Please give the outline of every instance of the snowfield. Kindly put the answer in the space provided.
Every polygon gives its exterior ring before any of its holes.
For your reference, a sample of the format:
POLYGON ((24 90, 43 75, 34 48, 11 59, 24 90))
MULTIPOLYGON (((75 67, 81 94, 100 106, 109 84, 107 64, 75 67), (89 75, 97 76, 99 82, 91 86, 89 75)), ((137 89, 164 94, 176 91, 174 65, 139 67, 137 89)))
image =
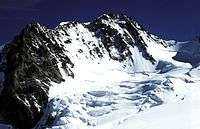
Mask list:
MULTIPOLYGON (((43 126, 48 129, 199 129, 200 123, 198 119, 200 115, 200 72, 198 68, 192 68, 191 64, 176 61, 172 58, 177 54, 178 50, 175 41, 166 41, 159 39, 155 36, 151 35, 151 37, 137 25, 136 27, 140 35, 143 39, 147 47, 147 52, 151 54, 156 61, 157 62, 153 65, 150 61, 145 59, 137 47, 131 46, 125 41, 132 55, 131 58, 134 61, 126 60, 120 63, 110 59, 106 50, 102 48, 102 51, 104 58, 100 59, 91 57, 88 51, 93 48, 89 45, 86 47, 81 40, 83 37, 87 37, 85 42, 94 43, 96 46, 103 45, 100 39, 94 37, 92 33, 86 28, 79 23, 77 26, 67 30, 73 44, 65 44, 65 47, 70 58, 75 65, 73 69, 76 77, 73 79, 67 76, 60 66, 60 70, 63 76, 66 81, 60 84, 52 83, 49 93, 50 97, 48 107, 42 119, 35 128, 42 128, 43 126), (51 114, 52 122, 50 128, 43 124, 48 122, 49 114, 51 114), (82 54, 75 55, 80 48, 82 49, 82 54), (122 67, 125 63, 126 67, 122 67)), ((116 22, 121 22, 112 20, 108 21, 103 21, 103 23, 110 26, 118 31, 122 35, 126 33, 133 39, 126 29, 120 28, 116 22)), ((119 57, 118 51, 111 47, 111 56, 119 57)), ((66 38, 66 36, 61 36, 58 42, 62 43, 66 38)), ((61 23, 62 26, 69 23, 61 23)))
MULTIPOLYGON (((34 129, 200 129, 200 68, 199 64, 193 65, 189 65, 199 62, 195 60, 198 56, 193 58, 191 62, 188 61, 190 59, 188 55, 192 56, 199 52, 197 49, 193 52, 185 48, 187 42, 183 43, 178 43, 174 41, 168 41, 162 40, 155 36, 150 34, 144 30, 135 22, 131 21, 126 17, 104 15, 95 21, 97 23, 87 23, 63 22, 54 30, 44 30, 50 34, 45 36, 49 40, 44 42, 49 43, 45 50, 49 50, 48 46, 55 46, 55 52, 48 51, 57 64, 57 69, 61 74, 64 81, 60 83, 49 81, 49 101, 42 117, 34 129), (176 55, 179 61, 173 59, 176 55), (181 51, 180 48, 186 49, 181 51), (183 60, 188 57, 187 61, 183 60)), ((0 125, 0 129, 7 129, 6 125, 0 125)), ((0 79, 3 80, 4 74, 0 72, 0 79)), ((36 103, 37 109, 41 111, 41 106, 36 103)), ((39 84, 41 80, 34 78, 39 84)), ((35 43, 36 48, 40 46, 35 43)), ((2 88, 0 86, 0 93, 2 88)))
MULTIPOLYGON (((55 118, 52 129, 197 129, 200 127, 200 123, 198 119, 200 115, 200 86, 199 88, 200 80, 198 75, 199 73, 198 69, 192 71, 188 68, 175 68, 166 73, 129 73, 121 71, 117 69, 106 69, 106 71, 100 68, 106 68, 99 64, 100 67, 94 66, 100 70, 89 71, 86 75, 87 71, 83 71, 86 76, 79 76, 79 78, 71 79, 68 78, 66 82, 59 86, 55 84, 50 90, 50 101, 47 112, 54 116, 55 118), (189 76, 188 73, 196 75, 195 77, 189 76)), ((45 116, 43 120, 45 121, 45 116)))

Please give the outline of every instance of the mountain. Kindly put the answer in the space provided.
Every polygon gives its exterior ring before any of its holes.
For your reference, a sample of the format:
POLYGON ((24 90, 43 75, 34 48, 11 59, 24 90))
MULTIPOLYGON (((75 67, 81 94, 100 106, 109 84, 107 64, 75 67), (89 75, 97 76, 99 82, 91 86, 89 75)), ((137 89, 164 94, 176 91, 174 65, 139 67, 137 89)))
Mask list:
MULTIPOLYGON (((180 84, 189 85, 198 81, 198 67, 193 68, 189 63, 194 64, 186 59, 187 55, 182 56, 182 48, 178 42, 162 40, 148 32, 134 20, 124 15, 112 14, 104 14, 96 19, 92 22, 85 23, 73 22, 65 22, 61 23, 54 29, 50 29, 37 23, 27 25, 10 43, 1 47, 0 62, 0 121, 2 121, 4 126, 7 124, 20 129, 37 129, 50 128, 54 129, 61 128, 71 129, 96 128, 118 128, 126 120, 130 121, 129 116, 172 101, 178 102, 183 99, 185 92, 181 91, 186 87, 180 88, 176 86, 180 84), (115 126, 117 121, 119 126, 115 126)), ((135 127, 131 124, 128 128, 135 127)))
POLYGON ((181 42, 177 44, 178 49, 179 47, 178 52, 174 58, 176 60, 189 63, 193 65, 194 67, 199 65, 200 61, 200 45, 199 41, 194 40, 194 41, 181 42))

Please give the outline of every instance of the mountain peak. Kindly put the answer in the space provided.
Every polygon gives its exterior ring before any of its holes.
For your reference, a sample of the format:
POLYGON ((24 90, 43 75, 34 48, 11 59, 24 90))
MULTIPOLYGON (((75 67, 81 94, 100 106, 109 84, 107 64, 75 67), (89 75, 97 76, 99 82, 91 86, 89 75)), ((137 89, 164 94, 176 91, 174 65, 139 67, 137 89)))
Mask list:
POLYGON ((127 19, 128 17, 124 14, 110 13, 105 14, 107 13, 104 14, 97 18, 100 19, 127 19))
MULTIPOLYGON (((29 129, 34 127, 42 117, 43 114, 49 103, 48 102, 49 96, 56 93, 48 91, 54 85, 62 86, 63 84, 70 87, 69 80, 80 80, 87 77, 93 77, 91 74, 108 70, 113 72, 113 69, 130 73, 146 73, 158 71, 163 68, 162 72, 165 72, 177 66, 183 65, 183 63, 179 63, 172 59, 173 55, 172 49, 156 40, 136 22, 132 20, 125 15, 120 14, 104 14, 92 22, 86 24, 73 21, 69 22, 63 22, 54 29, 50 29, 37 23, 28 24, 22 31, 7 47, 3 48, 4 53, 0 59, 5 59, 3 64, 0 65, 0 67, 6 67, 1 70, 3 79, 0 81, 2 91, 0 95, 0 102, 3 106, 0 106, 0 118, 18 128, 23 129, 29 129)), ((52 117, 51 114, 46 114, 49 116, 42 122, 48 122, 53 120, 47 120, 52 117)), ((161 100, 155 103, 161 103, 161 100)), ((46 125, 51 123, 42 123, 46 125)))

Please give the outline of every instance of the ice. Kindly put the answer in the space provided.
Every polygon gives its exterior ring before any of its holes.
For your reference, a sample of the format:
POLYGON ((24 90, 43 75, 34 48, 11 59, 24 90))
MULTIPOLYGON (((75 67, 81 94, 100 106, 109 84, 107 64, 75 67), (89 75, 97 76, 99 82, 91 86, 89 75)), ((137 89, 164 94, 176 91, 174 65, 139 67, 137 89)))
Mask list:
MULTIPOLYGON (((46 127, 48 129, 198 129, 200 125, 198 118, 200 115, 200 90, 199 86, 200 80, 200 68, 196 67, 192 68, 191 64, 173 60, 177 53, 179 47, 175 41, 167 41, 159 39, 156 36, 150 35, 146 32, 135 22, 135 26, 147 50, 147 53, 155 59, 155 64, 142 56, 144 56, 137 46, 131 45, 127 45, 131 54, 129 58, 122 62, 111 59, 111 56, 120 58, 120 53, 114 46, 110 48, 110 53, 103 47, 99 50, 103 57, 99 57, 93 50, 97 47, 104 46, 100 38, 94 36, 94 33, 85 27, 86 24, 66 22, 64 22, 59 25, 62 26, 69 25, 66 31, 56 28, 60 35, 55 38, 56 42, 62 45, 65 50, 64 52, 74 64, 74 66, 69 66, 75 76, 69 77, 61 66, 61 62, 58 61, 59 69, 65 81, 59 84, 52 82, 49 92, 49 102, 40 123, 44 126, 50 115, 53 118, 50 126, 46 127)), ((116 30, 122 35, 125 33, 130 36, 130 40, 135 40, 127 30, 122 28, 118 23, 123 23, 123 21, 109 19, 107 20, 102 20, 102 23, 116 30)))
POLYGON ((200 114, 199 106, 200 100, 199 75, 200 72, 198 67, 193 69, 185 67, 176 66, 171 62, 160 61, 161 64, 157 65, 161 71, 157 73, 155 72, 151 73, 129 73, 116 68, 111 67, 100 64, 88 64, 95 68, 98 66, 98 70, 91 67, 82 73, 87 75, 87 77, 80 74, 78 78, 72 79, 65 82, 61 85, 57 86, 55 85, 50 89, 50 93, 53 104, 49 107, 53 106, 50 111, 56 117, 55 124, 51 128, 87 129, 131 129, 135 128, 144 129, 175 129, 179 128, 184 129, 198 129, 199 125, 198 118, 200 114), (56 95, 59 99, 53 99, 56 95), (57 90, 61 88, 61 91, 57 90))
MULTIPOLYGON (((76 87, 82 90, 79 91, 75 90, 66 91, 69 87, 65 85, 66 93, 60 93, 56 96, 63 99, 53 99, 53 107, 52 112, 57 113, 56 121, 56 127, 63 127, 65 122, 63 121, 63 117, 68 123, 72 124, 72 119, 78 121, 81 126, 80 129, 84 127, 94 129, 103 127, 110 129, 114 126, 117 121, 122 123, 121 118, 117 118, 114 114, 123 114, 123 118, 136 114, 137 112, 141 112, 162 104, 164 103, 168 103, 170 96, 175 96, 174 90, 172 84, 176 83, 174 82, 173 78, 167 78, 163 73, 163 77, 153 73, 148 75, 143 75, 139 73, 134 75, 130 74, 125 75, 130 78, 121 78, 121 80, 111 79, 113 81, 106 81, 102 83, 101 80, 97 80, 89 81, 87 78, 87 81, 84 81, 85 78, 81 78, 84 80, 73 80, 77 83, 71 83, 70 87, 76 87), (105 118, 108 121, 104 121, 105 118)), ((180 93, 175 93, 180 96, 184 96, 180 93)), ((118 71, 118 72, 122 74, 126 74, 121 71, 118 71)), ((179 100, 182 98, 175 97, 179 100)), ((113 71, 112 75, 117 71, 113 71)), ((65 90, 62 88, 63 92, 65 90)))
POLYGON ((160 71, 160 73, 165 73, 171 70, 176 68, 177 67, 173 64, 165 61, 159 61, 156 67, 157 68, 155 69, 160 71))
POLYGON ((110 113, 110 111, 105 109, 102 109, 98 110, 93 110, 88 112, 89 115, 93 117, 96 117, 104 115, 110 113))
POLYGON ((109 106, 116 103, 108 101, 107 102, 105 101, 99 101, 94 100, 87 102, 86 106, 95 107, 109 106))
POLYGON ((105 91, 91 91, 87 93, 96 97, 110 96, 116 94, 116 93, 105 91))

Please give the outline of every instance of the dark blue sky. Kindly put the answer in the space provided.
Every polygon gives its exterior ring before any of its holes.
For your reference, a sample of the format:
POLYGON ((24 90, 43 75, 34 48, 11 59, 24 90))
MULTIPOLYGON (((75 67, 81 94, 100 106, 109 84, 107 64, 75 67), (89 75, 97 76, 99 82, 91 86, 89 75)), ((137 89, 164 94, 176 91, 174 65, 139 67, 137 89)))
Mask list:
POLYGON ((74 20, 79 21, 91 21, 98 16, 106 12, 110 11, 114 13, 123 13, 133 18, 145 27, 148 31, 161 37, 165 39, 175 39, 180 41, 185 40, 189 40, 193 39, 196 35, 200 33, 200 0, 0 0, 0 42, 5 42, 10 40, 27 24, 31 22, 36 21, 51 28, 53 28, 62 21, 70 21, 74 20))

